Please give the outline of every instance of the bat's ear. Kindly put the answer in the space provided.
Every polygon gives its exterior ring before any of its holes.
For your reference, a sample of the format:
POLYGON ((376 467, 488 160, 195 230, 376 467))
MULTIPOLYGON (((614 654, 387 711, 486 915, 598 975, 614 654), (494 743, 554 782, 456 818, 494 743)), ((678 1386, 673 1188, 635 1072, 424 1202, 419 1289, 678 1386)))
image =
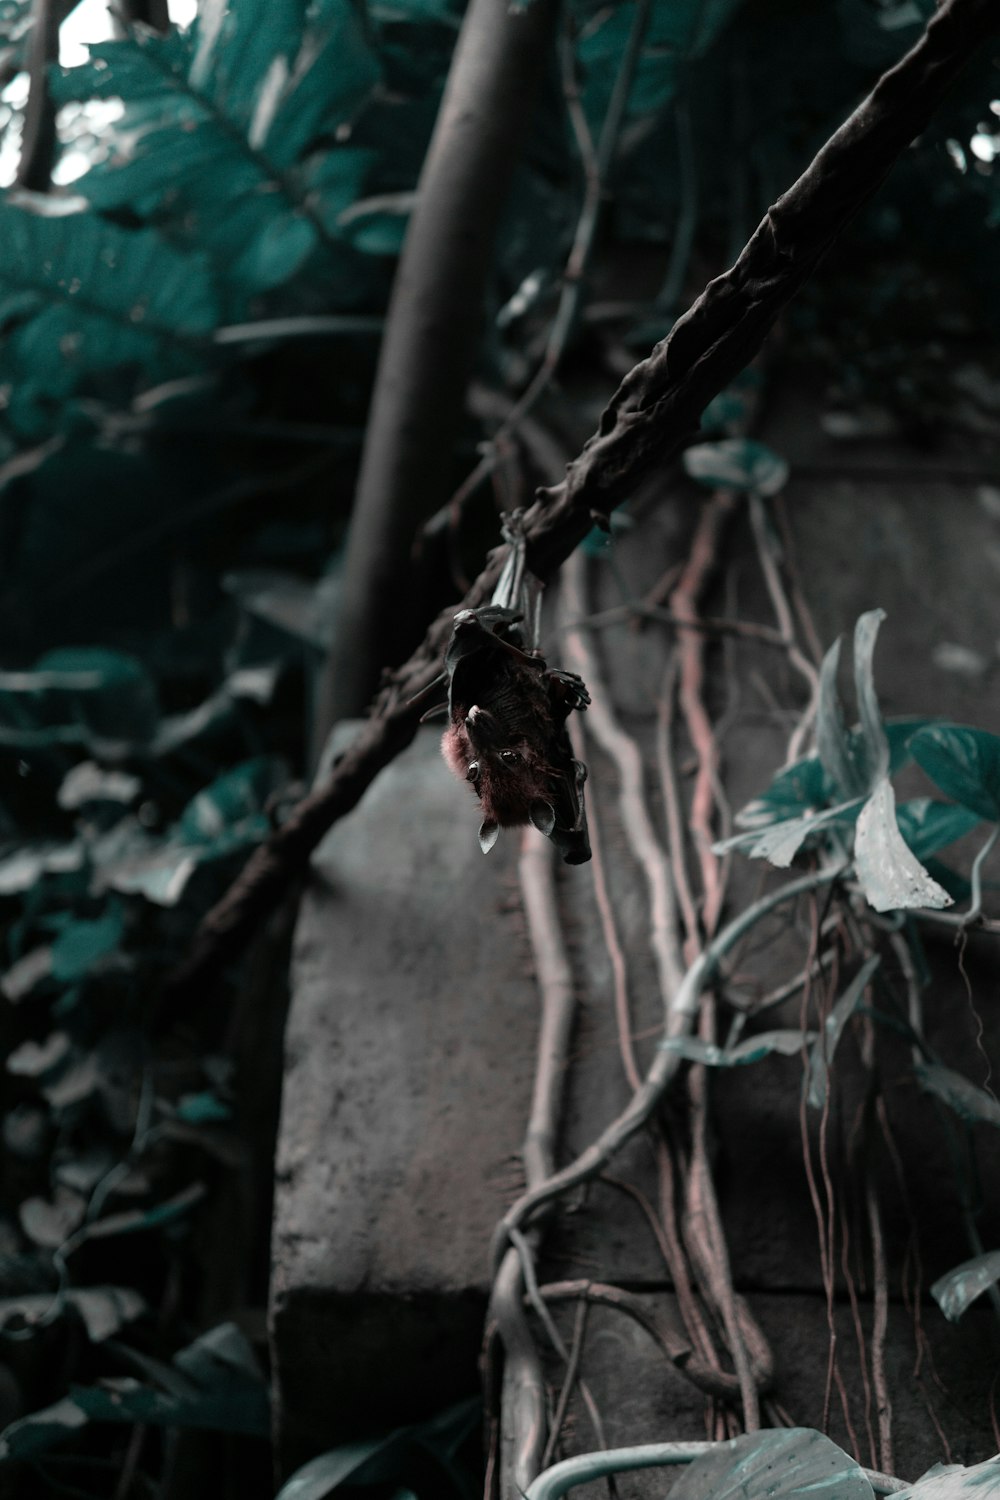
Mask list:
POLYGON ((496 822, 487 820, 482 823, 479 830, 479 840, 481 848, 484 854, 489 852, 497 841, 499 833, 499 826, 496 822))
POLYGON ((555 812, 551 805, 543 800, 537 800, 531 804, 529 815, 532 825, 547 837, 551 836, 555 828, 555 812))

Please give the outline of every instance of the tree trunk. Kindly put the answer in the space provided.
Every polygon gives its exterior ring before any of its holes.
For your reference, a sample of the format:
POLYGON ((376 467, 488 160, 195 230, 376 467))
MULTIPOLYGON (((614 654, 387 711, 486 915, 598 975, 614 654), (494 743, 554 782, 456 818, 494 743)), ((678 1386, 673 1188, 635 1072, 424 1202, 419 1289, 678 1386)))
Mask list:
POLYGON ((418 189, 418 197, 397 272, 377 374, 346 551, 344 590, 332 650, 316 709, 320 744, 334 721, 361 713, 375 688, 380 667, 398 662, 422 635, 426 621, 414 618, 409 589, 411 545, 417 526, 443 503, 467 383, 478 343, 483 297, 500 217, 554 29, 556 0, 535 0, 519 11, 503 0, 470 0, 418 189))

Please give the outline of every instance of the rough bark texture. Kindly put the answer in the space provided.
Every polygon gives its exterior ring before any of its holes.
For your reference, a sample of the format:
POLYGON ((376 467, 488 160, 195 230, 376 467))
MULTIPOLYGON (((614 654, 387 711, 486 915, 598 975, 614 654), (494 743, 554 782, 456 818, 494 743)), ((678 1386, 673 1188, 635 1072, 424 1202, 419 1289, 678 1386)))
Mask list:
POLYGON ((362 712, 376 686, 380 667, 398 661, 417 639, 407 601, 411 548, 417 526, 444 501, 463 398, 479 338, 483 297, 499 222, 554 26, 555 0, 536 0, 522 8, 509 7, 506 0, 470 0, 419 186, 417 199, 394 286, 381 353, 347 545, 342 606, 317 718, 321 735, 336 721, 362 712))
MULTIPOLYGON (((948 87, 984 39, 1000 30, 1000 7, 995 0, 946 0, 915 47, 893 68, 831 138, 795 184, 771 208, 732 268, 714 281, 653 352, 625 378, 561 486, 542 491, 526 516, 529 567, 542 580, 550 578, 594 523, 628 498, 651 465, 664 463, 685 445, 707 403, 752 359, 782 309, 802 285, 839 232, 876 189, 897 157, 924 127, 948 87)), ((411 702, 438 674, 456 609, 447 609, 436 619, 416 653, 391 676, 358 736, 325 779, 269 841, 256 851, 228 893, 203 919, 190 956, 167 988, 166 1007, 197 1001, 222 964, 235 954, 307 860, 325 831, 355 805, 377 772, 414 737, 424 704, 411 702)), ((502 565, 505 548, 495 550, 459 607, 475 607, 487 601, 502 565)))

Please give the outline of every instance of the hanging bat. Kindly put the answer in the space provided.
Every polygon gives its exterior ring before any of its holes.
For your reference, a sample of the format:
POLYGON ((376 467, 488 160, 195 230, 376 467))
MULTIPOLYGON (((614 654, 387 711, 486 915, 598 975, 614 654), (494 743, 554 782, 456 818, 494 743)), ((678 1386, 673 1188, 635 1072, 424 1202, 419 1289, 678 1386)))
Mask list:
POLYGON ((526 571, 524 539, 517 514, 505 523, 504 534, 512 548, 490 605, 458 613, 445 659, 448 725, 442 740, 442 754, 455 775, 468 782, 478 797, 483 815, 478 838, 485 853, 495 845, 501 828, 533 824, 561 850, 566 863, 581 864, 591 858, 583 794, 587 767, 574 758, 566 727, 569 712, 586 708, 590 701, 584 682, 574 674, 550 668, 536 648, 541 585, 526 571))

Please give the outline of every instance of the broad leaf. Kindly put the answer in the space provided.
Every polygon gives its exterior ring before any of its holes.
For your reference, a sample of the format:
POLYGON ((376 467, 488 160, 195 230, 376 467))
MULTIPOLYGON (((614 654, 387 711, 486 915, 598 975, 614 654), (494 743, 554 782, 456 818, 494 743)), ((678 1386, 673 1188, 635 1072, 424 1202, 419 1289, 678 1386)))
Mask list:
POLYGON ((84 1323, 91 1342, 101 1342, 117 1333, 126 1322, 132 1322, 147 1310, 145 1299, 131 1287, 97 1286, 86 1288, 70 1288, 61 1294, 45 1293, 0 1298, 0 1328, 18 1316, 30 1327, 41 1319, 50 1321, 54 1307, 62 1306, 76 1311, 84 1323))
POLYGON ((785 486, 789 471, 787 462, 763 444, 744 438, 732 438, 690 447, 683 452, 682 460, 686 473, 703 485, 713 488, 730 488, 742 491, 753 491, 762 495, 775 495, 785 486))
POLYGON ((874 1492, 861 1467, 824 1435, 815 1430, 794 1428, 762 1431, 719 1444, 715 1451, 694 1461, 682 1474, 671 1490, 671 1500, 873 1500, 874 1492))
POLYGON ((937 1465, 913 1485, 898 1496, 898 1500, 986 1500, 1000 1490, 1000 1454, 968 1468, 961 1465, 937 1465))
POLYGON ((855 840, 855 872, 868 901, 877 912, 915 908, 939 909, 952 904, 952 898, 929 874, 905 843, 896 822, 894 790, 888 778, 879 781, 858 819, 855 840))
POLYGON ((916 1064, 915 1073, 921 1087, 941 1100, 968 1124, 986 1123, 1000 1129, 1000 1104, 992 1094, 974 1084, 963 1075, 940 1065, 921 1063, 916 1064))
POLYGON ((288 281, 319 244, 334 245, 336 217, 357 197, 371 154, 336 142, 337 129, 348 124, 378 81, 378 68, 356 6, 327 0, 305 7, 297 0, 241 0, 240 6, 205 6, 191 30, 161 36, 139 28, 127 38, 90 47, 90 63, 58 74, 54 86, 57 100, 122 97, 125 111, 111 126, 107 151, 77 185, 97 209, 138 212, 143 218, 168 214, 181 234, 194 239, 224 266, 227 278, 249 294, 264 291, 288 281))
POLYGON ((874 955, 863 966, 833 1006, 825 1021, 822 1034, 815 1044, 810 1057, 807 1099, 812 1108, 821 1108, 826 1100, 829 1070, 837 1046, 845 1026, 856 1008, 872 976, 880 964, 880 958, 874 955))
POLYGON ((94 920, 75 919, 68 922, 62 929, 52 945, 51 956, 51 972, 55 979, 68 982, 83 977, 96 964, 119 946, 123 934, 124 920, 120 903, 116 902, 106 914, 94 920))
POLYGON ((832 786, 817 755, 803 758, 779 772, 764 792, 745 806, 737 815, 735 821, 740 828, 756 829, 807 813, 819 812, 831 799, 832 786))
POLYGON ((72 1392, 72 1400, 90 1420, 117 1422, 144 1422, 159 1426, 192 1428, 267 1437, 270 1427, 269 1392, 248 1342, 235 1325, 226 1323, 206 1334, 173 1357, 176 1368, 187 1378, 188 1391, 155 1389, 130 1378, 109 1379, 94 1387, 75 1387, 72 1392))
MULTIPOLYGON (((25 432, 41 427, 40 405, 64 398, 101 372, 126 367, 154 369, 160 379, 189 369, 203 358, 200 346, 220 318, 216 295, 204 259, 194 254, 181 255, 150 229, 125 230, 82 211, 47 212, 48 201, 13 193, 0 199, 0 319, 6 330, 0 361, 0 377, 15 388, 9 414, 25 432)), ((72 210, 75 201, 61 200, 72 210)))
POLYGON ((910 800, 897 806, 896 815, 898 825, 905 842, 916 857, 922 860, 966 834, 980 822, 979 815, 967 808, 926 798, 910 800))
POLYGON ((309 1461, 286 1481, 275 1500, 320 1500, 344 1486, 419 1483, 418 1475, 424 1477, 419 1492, 433 1494, 436 1500, 450 1500, 475 1493, 455 1464, 455 1455, 480 1418, 481 1405, 477 1399, 458 1404, 426 1422, 395 1430, 382 1437, 340 1445, 309 1461))
POLYGON ((73 1400, 66 1398, 10 1424, 0 1435, 0 1462, 25 1459, 45 1452, 68 1438, 86 1424, 86 1416, 73 1400))
POLYGON ((713 845, 713 853, 724 853, 736 849, 752 858, 766 858, 777 867, 786 868, 804 843, 811 835, 837 823, 851 824, 856 820, 862 807, 862 799, 856 799, 818 813, 811 813, 798 818, 790 818, 744 834, 739 834, 713 845))
POLYGON ((971 1303, 990 1287, 1000 1281, 1000 1251, 992 1251, 975 1257, 963 1263, 933 1283, 931 1293, 946 1317, 955 1323, 971 1303))
POLYGON ((922 729, 913 737, 910 748, 917 763, 946 795, 990 821, 1000 821, 1000 738, 983 730, 952 725, 934 725, 922 729))

